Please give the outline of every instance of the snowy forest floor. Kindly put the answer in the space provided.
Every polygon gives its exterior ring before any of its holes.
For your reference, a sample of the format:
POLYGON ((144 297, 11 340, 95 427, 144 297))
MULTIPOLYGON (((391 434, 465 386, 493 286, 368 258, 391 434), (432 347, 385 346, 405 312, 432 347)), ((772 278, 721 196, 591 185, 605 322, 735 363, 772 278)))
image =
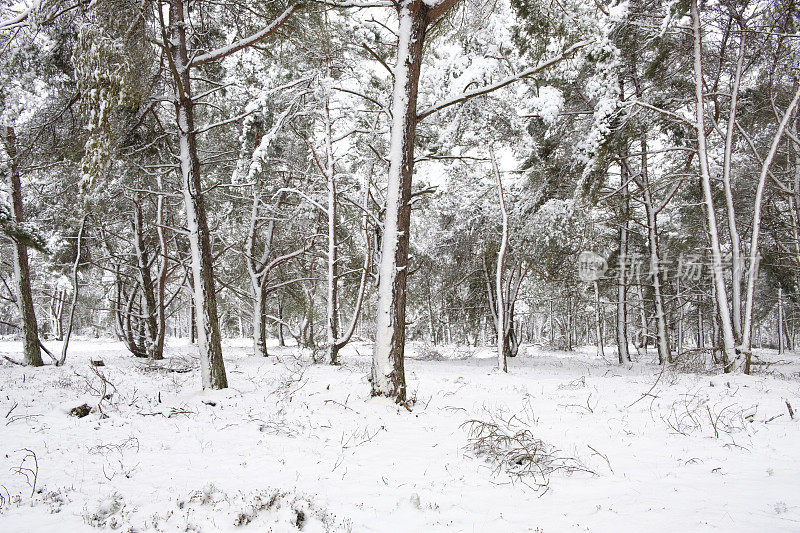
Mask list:
MULTIPOLYGON (((0 363, 0 532, 86 531, 96 527, 132 531, 485 531, 489 532, 630 531, 800 531, 800 355, 764 351, 754 376, 728 376, 659 368, 650 362, 621 367, 597 358, 589 348, 569 353, 526 347, 510 364, 511 374, 498 375, 490 348, 446 348, 435 352, 412 345, 406 370, 414 412, 369 396, 370 347, 362 343, 346 348, 341 367, 310 363, 309 354, 295 348, 273 348, 270 359, 253 358, 245 341, 228 341, 225 351, 230 390, 201 393, 194 347, 173 343, 166 360, 156 365, 130 357, 118 342, 75 340, 65 367, 33 369, 0 363), (587 471, 550 473, 548 491, 535 490, 536 477, 514 478, 471 448, 468 420, 495 421, 508 435, 530 435, 559 450, 557 456, 576 460, 587 471), (102 358, 108 396, 97 410, 103 380, 91 370, 90 358, 102 358), (69 416, 69 410, 86 402, 95 409, 86 417, 69 416), (793 421, 788 415, 787 399, 797 412, 793 421)), ((0 342, 0 352, 17 357, 18 343, 0 342)))

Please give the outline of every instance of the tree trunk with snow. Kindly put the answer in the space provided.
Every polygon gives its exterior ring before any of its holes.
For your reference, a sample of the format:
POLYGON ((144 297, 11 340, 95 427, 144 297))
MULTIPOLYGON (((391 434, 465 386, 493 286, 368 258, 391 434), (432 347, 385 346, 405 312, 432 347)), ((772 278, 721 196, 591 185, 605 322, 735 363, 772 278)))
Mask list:
POLYGON ((748 270, 743 331, 741 350, 745 360, 734 364, 734 371, 740 368, 748 374, 749 370, 752 348, 752 329, 755 293, 755 286, 759 271, 759 241, 762 219, 763 202, 767 178, 770 172, 770 168, 778 150, 779 145, 796 108, 800 102, 800 85, 796 90, 792 100, 779 123, 777 130, 773 137, 769 152, 763 160, 761 166, 754 204, 748 270))
POLYGON ((200 171, 200 163, 197 151, 194 115, 186 37, 186 25, 183 0, 169 0, 169 36, 168 48, 175 89, 174 102, 178 134, 181 178, 181 183, 191 251, 198 340, 199 344, 202 385, 204 389, 222 389, 228 386, 222 353, 213 265, 213 259, 200 171))
POLYGON ((151 359, 163 359, 163 354, 157 351, 157 342, 159 331, 157 317, 158 312, 154 287, 150 270, 150 259, 145 246, 143 220, 141 205, 138 200, 134 201, 132 218, 134 249, 137 261, 137 270, 139 274, 139 281, 141 285, 144 321, 147 329, 146 344, 146 351, 151 359))
POLYGON ((83 216, 77 237, 76 253, 76 257, 73 264, 72 275, 73 292, 66 334, 63 341, 60 357, 55 362, 56 366, 62 366, 66 361, 70 340, 74 325, 75 313, 77 307, 79 292, 79 283, 78 272, 81 260, 84 234, 87 216, 83 216))
POLYGON ((742 342, 742 296, 741 292, 743 275, 740 238, 737 226, 731 179, 731 171, 733 155, 734 133, 736 125, 736 117, 739 93, 745 54, 745 34, 741 34, 740 39, 740 45, 733 86, 731 90, 731 101, 725 140, 722 180, 726 206, 728 229, 730 240, 732 266, 731 275, 731 295, 733 330, 735 342, 742 342))
POLYGON ((778 354, 784 354, 784 345, 783 322, 783 300, 782 287, 779 287, 778 292, 777 319, 778 326, 777 330, 778 334, 778 354))
POLYGON ((498 368, 504 372, 508 371, 506 354, 508 341, 509 319, 505 311, 503 276, 509 236, 509 219, 503 189, 501 176, 493 150, 490 148, 491 159, 496 181, 501 217, 502 233, 496 268, 496 289, 495 304, 497 311, 497 325, 498 337, 497 346, 498 368))
MULTIPOLYGON (((165 340, 167 327, 166 318, 166 285, 168 277, 168 273, 169 263, 167 249, 167 241, 165 233, 165 198, 162 193, 157 200, 156 227, 161 259, 161 263, 158 274, 158 283, 156 296, 157 312, 157 334, 154 345, 153 358, 158 359, 163 358, 165 340)), ((159 189, 163 191, 164 188, 161 176, 159 176, 158 181, 159 189)))
POLYGON ((594 285, 595 299, 595 323, 596 347, 597 356, 604 359, 603 332, 602 324, 603 316, 601 305, 599 282, 596 279, 593 284, 594 285))
MULTIPOLYGON (((13 258, 14 278, 16 293, 16 303, 20 315, 23 347, 23 364, 30 366, 43 366, 38 336, 38 328, 31 289, 29 261, 27 246, 15 238, 13 245, 13 258)), ((9 161, 9 167, 6 172, 11 198, 11 206, 15 224, 21 225, 25 222, 21 182, 17 157, 17 141, 15 128, 7 125, 3 141, 9 161)))
POLYGON ((334 365, 338 364, 338 353, 340 347, 338 343, 339 316, 338 285, 337 205, 336 172, 332 143, 332 137, 329 100, 325 101, 325 137, 326 163, 324 171, 327 185, 327 271, 327 315, 326 326, 328 343, 327 348, 327 357, 329 362, 334 365))
POLYGON ((621 192, 623 200, 623 219, 620 224, 618 235, 619 252, 618 257, 617 280, 616 332, 616 339, 619 364, 624 364, 631 361, 628 342, 627 317, 627 267, 629 216, 627 174, 627 167, 623 164, 621 178, 623 185, 621 192))
POLYGON ((417 95, 426 31, 429 21, 428 6, 421 0, 400 3, 397 61, 394 73, 394 86, 391 109, 392 115, 387 196, 380 258, 376 331, 372 369, 372 394, 393 398, 398 402, 406 402, 406 385, 404 368, 405 316, 411 206, 410 202, 414 160, 414 146, 417 122, 417 95))
POLYGON ((703 83, 702 35, 698 0, 690 0, 693 41, 693 60, 695 88, 695 104, 696 110, 695 127, 697 138, 699 167, 709 234, 712 262, 711 266, 717 311, 723 342, 723 359, 735 358, 732 362, 734 367, 740 366, 736 347, 723 270, 723 262, 713 195, 710 171, 708 164, 708 155, 705 120, 705 89, 703 83))
POLYGON ((635 180, 642 192, 647 222, 650 277, 652 281, 657 332, 657 346, 659 362, 661 364, 671 361, 669 342, 664 301, 660 254, 658 237, 657 214, 650 191, 649 181, 647 177, 647 162, 643 156, 642 169, 642 175, 635 180))

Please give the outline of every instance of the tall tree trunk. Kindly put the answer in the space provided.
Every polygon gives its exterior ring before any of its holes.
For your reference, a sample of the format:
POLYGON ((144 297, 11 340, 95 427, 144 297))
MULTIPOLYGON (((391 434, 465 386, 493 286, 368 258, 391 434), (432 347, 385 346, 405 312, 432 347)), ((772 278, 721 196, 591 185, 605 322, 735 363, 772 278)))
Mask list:
POLYGON ((640 306, 640 347, 644 348, 646 354, 648 346, 649 340, 648 322, 646 304, 644 296, 644 289, 641 281, 637 284, 637 288, 640 306))
POLYGON ((376 336, 373 354, 372 377, 372 394, 390 397, 401 403, 406 401, 406 385, 404 369, 405 317, 411 206, 410 202, 414 160, 414 146, 417 122, 417 97, 424 42, 428 23, 428 8, 422 0, 414 0, 400 5, 399 14, 399 31, 393 95, 388 184, 380 263, 376 325, 376 336))
POLYGON ((772 139, 770 150, 762 162, 754 203, 754 209, 752 221, 752 228, 748 266, 748 271, 742 346, 743 357, 739 356, 736 358, 745 360, 734 364, 733 370, 742 370, 746 373, 749 373, 752 349, 751 345, 752 327, 755 293, 755 286, 759 270, 759 241, 762 218, 763 201, 767 178, 773 161, 777 153, 779 145, 787 127, 800 100, 800 85, 798 85, 793 98, 778 126, 777 130, 772 139))
POLYGON ((650 275, 652 279, 657 333, 657 346, 659 363, 664 364, 671 361, 670 349, 662 287, 662 276, 658 237, 657 216, 650 192, 646 172, 643 168, 643 179, 639 183, 644 196, 643 201, 647 217, 648 245, 650 260, 650 275))
POLYGON ((676 349, 677 356, 683 353, 683 338, 684 334, 683 327, 683 319, 684 315, 683 304, 681 295, 680 280, 679 275, 676 280, 676 294, 677 316, 676 349))
POLYGON ((736 117, 740 85, 745 55, 745 36, 743 32, 740 37, 740 47, 735 74, 734 83, 731 92, 731 101, 725 140, 722 181, 726 204, 728 229, 731 242, 731 258, 732 262, 731 279, 732 290, 731 295, 733 329, 735 342, 742 342, 742 296, 741 292, 743 275, 743 265, 741 259, 741 244, 736 219, 731 180, 731 173, 734 131, 736 126, 736 117))
MULTIPOLYGON (((38 329, 30 283, 30 273, 28 253, 26 245, 15 239, 13 246, 13 254, 14 276, 18 309, 20 314, 23 348, 23 363, 29 366, 43 366, 38 336, 38 329)), ((20 225, 25 222, 19 164, 17 160, 17 140, 14 126, 6 126, 6 133, 4 143, 10 166, 6 173, 8 177, 8 183, 11 194, 12 212, 16 224, 20 225)))
POLYGON ((267 357, 268 353, 266 343, 266 322, 265 318, 266 308, 266 296, 262 290, 261 284, 257 278, 251 282, 254 300, 252 320, 254 351, 254 355, 260 357, 267 357))
POLYGON ((327 185, 327 233, 328 239, 327 262, 327 319, 328 361, 334 365, 338 364, 338 354, 339 348, 338 341, 339 315, 338 288, 338 271, 337 214, 337 208, 336 171, 332 145, 332 135, 329 103, 327 99, 325 105, 326 162, 325 172, 327 185))
POLYGON ((779 287, 778 292, 778 305, 777 307, 778 311, 777 315, 778 329, 778 353, 783 355, 784 351, 784 338, 783 329, 784 325, 783 316, 784 315, 783 308, 783 298, 782 289, 783 288, 779 287))
POLYGON ((213 260, 200 172, 200 163, 197 150, 189 64, 186 39, 186 23, 184 19, 184 0, 169 0, 169 53, 175 87, 175 97, 174 101, 178 133, 182 186, 192 258, 192 266, 194 281, 194 295, 200 356, 202 385, 204 389, 222 389, 228 386, 222 353, 213 268, 213 260))
POLYGON ((490 146, 490 154, 497 185, 502 227, 501 242, 498 254, 496 273, 496 291, 495 303, 497 311, 497 327, 498 335, 497 346, 498 368, 504 372, 508 372, 507 359, 507 352, 509 336, 509 326, 513 328, 510 318, 506 315, 504 292, 503 276, 509 236, 509 219, 503 191, 501 176, 494 153, 490 146))
POLYGON ((596 279, 594 282, 595 302, 595 332, 597 343, 596 348, 598 357, 604 358, 603 333, 602 323, 603 317, 601 306, 599 283, 596 279))
POLYGON ((134 249, 137 260, 137 269, 139 273, 139 280, 142 290, 142 300, 144 307, 144 320, 147 330, 145 346, 149 357, 153 359, 162 359, 161 354, 156 354, 156 344, 159 332, 158 331, 156 296, 150 270, 150 264, 144 240, 143 216, 141 206, 138 200, 133 204, 133 231, 134 249))
POLYGON ((66 289, 62 289, 56 284, 53 288, 53 292, 51 296, 50 311, 51 330, 54 336, 55 340, 59 341, 63 340, 63 324, 64 306, 66 298, 66 289))
MULTIPOLYGON (((158 329, 153 351, 152 358, 157 360, 163 358, 167 324, 166 323, 166 286, 168 275, 168 270, 169 264, 167 250, 167 242, 165 232, 165 199, 162 193, 157 200, 157 212, 156 216, 157 232, 159 247, 161 254, 161 263, 158 276, 157 299, 157 321, 158 329)), ((162 192, 164 188, 161 175, 158 179, 159 188, 162 192)))
POLYGON ((196 307, 194 301, 194 297, 193 294, 190 298, 189 323, 189 335, 191 344, 195 344, 197 341, 197 339, 196 307))
POLYGON ((82 219, 77 238, 76 253, 76 257, 73 264, 72 275, 73 292, 67 329, 62 347, 61 354, 57 361, 55 362, 56 366, 62 366, 65 362, 67 357, 68 349, 73 328, 79 293, 79 283, 78 272, 80 264, 82 252, 83 239, 87 216, 85 214, 82 219))
POLYGON ((278 317, 281 322, 278 323, 278 342, 280 347, 285 347, 286 345, 283 330, 283 308, 282 301, 278 300, 278 317))
POLYGON ((624 203, 623 216, 618 235, 619 248, 617 280, 616 336, 619 364, 624 364, 631 361, 629 350, 627 323, 627 278, 628 246, 628 234, 629 214, 627 176, 627 167, 623 165, 623 170, 621 177, 623 184, 622 194, 624 203))
POLYGON ((705 336, 704 331, 704 325, 703 314, 701 302, 698 298, 697 311, 697 316, 698 320, 697 325, 697 348, 701 350, 704 349, 705 342, 704 341, 705 336))
MULTIPOLYGON (((698 0, 690 0, 690 8, 692 21, 693 43, 693 61, 694 71, 696 116, 695 123, 697 138, 700 174, 709 233, 712 262, 711 267, 715 291, 715 300, 723 341, 723 357, 737 357, 734 333, 726 289, 726 285, 723 269, 722 255, 716 214, 714 205, 710 171, 708 164, 708 155, 705 125, 705 94, 703 74, 701 21, 698 0)), ((726 371, 730 368, 726 364, 726 371)))

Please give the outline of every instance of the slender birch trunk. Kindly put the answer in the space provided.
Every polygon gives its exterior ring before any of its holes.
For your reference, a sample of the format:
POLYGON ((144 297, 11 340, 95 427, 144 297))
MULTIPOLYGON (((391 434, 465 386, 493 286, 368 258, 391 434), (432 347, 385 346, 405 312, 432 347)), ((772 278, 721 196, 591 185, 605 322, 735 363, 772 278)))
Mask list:
POLYGON ((783 300, 782 287, 779 287, 778 292, 777 320, 778 324, 778 353, 783 355, 784 351, 784 345, 783 338, 784 340, 783 329, 783 300))
MULTIPOLYGON (((168 277, 168 273, 169 263, 167 251, 167 241, 165 233, 165 198, 163 194, 160 194, 157 199, 156 228, 159 245, 159 249, 161 256, 161 263, 158 275, 158 282, 156 298, 157 310, 157 336, 154 344, 153 359, 163 359, 165 341, 167 325, 166 320, 166 285, 168 277)), ((162 178, 159 174, 158 183, 159 188, 162 192, 164 188, 162 178)))
MULTIPOLYGON (((363 305, 372 258, 372 251, 370 241, 368 215, 370 180, 368 175, 366 175, 363 183, 362 200, 362 222, 364 233, 365 247, 364 258, 358 290, 354 307, 349 326, 345 332, 341 337, 332 336, 332 343, 335 348, 334 357, 330 360, 331 364, 338 364, 338 351, 348 344, 355 332, 363 305)), ((337 304, 335 311, 336 317, 336 327, 341 321, 341 308, 338 304, 338 297, 336 298, 337 304)), ((335 228, 335 216, 334 218, 334 230, 335 228)), ((334 268, 333 273, 337 274, 334 268)), ((334 204, 336 203, 334 194, 334 204)), ((335 276, 331 279, 335 281, 335 276)))
POLYGON ((742 300, 741 293, 743 273, 741 257, 741 245, 739 233, 737 227, 735 210, 734 206, 731 179, 731 174, 733 143, 739 94, 746 46, 743 34, 741 38, 734 80, 734 84, 731 90, 731 108, 728 119, 725 142, 722 179, 727 211, 727 221, 731 244, 731 257, 732 263, 731 280, 732 290, 731 297, 732 309, 733 331, 736 342, 742 342, 742 311, 741 306, 742 300))
POLYGON ((680 281, 680 277, 676 282, 676 299, 678 308, 677 341, 676 351, 678 356, 683 353, 684 337, 684 303, 681 296, 680 281))
MULTIPOLYGON (((643 178, 637 181, 643 193, 643 201, 646 213, 647 221, 650 274, 653 286, 655 313, 657 332, 657 346, 659 363, 664 364, 671 361, 670 349, 662 287, 662 276, 658 237, 657 216, 650 192, 646 172, 643 168, 643 178)), ((645 160, 642 165, 647 165, 645 160)))
POLYGON ((641 337, 640 347, 644 348, 646 354, 648 346, 649 335, 648 326, 647 312, 643 286, 640 280, 637 286, 637 290, 640 304, 640 339, 641 337))
POLYGON ((703 313, 701 305, 698 300, 697 309, 697 348, 700 350, 704 349, 705 344, 704 340, 705 336, 704 331, 704 326, 703 313))

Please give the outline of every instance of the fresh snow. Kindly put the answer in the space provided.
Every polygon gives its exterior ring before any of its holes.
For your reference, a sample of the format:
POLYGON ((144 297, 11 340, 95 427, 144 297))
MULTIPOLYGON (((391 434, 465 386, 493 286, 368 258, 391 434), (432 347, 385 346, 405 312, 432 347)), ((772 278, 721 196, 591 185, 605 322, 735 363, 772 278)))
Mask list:
MULTIPOLYGON (((227 341, 224 351, 232 388, 201 393, 196 347, 171 342, 166 360, 156 365, 129 356, 120 343, 100 340, 76 340, 64 367, 29 368, 0 363, 0 532, 93 531, 96 527, 124 531, 575 531, 797 531, 800 527, 799 461, 800 422, 789 418, 785 401, 800 409, 799 355, 762 352, 760 356, 774 365, 759 365, 754 376, 678 372, 641 361, 624 368, 597 358, 590 347, 571 353, 525 347, 509 363, 510 375, 494 373, 493 348, 409 346, 407 366, 412 413, 386 399, 369 399, 370 344, 352 343, 342 353, 343 366, 312 364, 308 353, 293 347, 271 348, 272 358, 253 358, 249 340, 227 341), (515 416, 537 437, 596 473, 552 474, 548 492, 535 491, 470 453, 465 420, 515 416), (99 381, 88 361, 102 359, 111 397, 102 403, 106 419, 95 409, 83 419, 67 415, 70 409, 84 403, 97 406, 99 381), (14 467, 36 468, 26 449, 34 453, 38 464, 35 493, 14 467)), ((0 342, 0 353, 18 356, 18 342, 0 342)))

